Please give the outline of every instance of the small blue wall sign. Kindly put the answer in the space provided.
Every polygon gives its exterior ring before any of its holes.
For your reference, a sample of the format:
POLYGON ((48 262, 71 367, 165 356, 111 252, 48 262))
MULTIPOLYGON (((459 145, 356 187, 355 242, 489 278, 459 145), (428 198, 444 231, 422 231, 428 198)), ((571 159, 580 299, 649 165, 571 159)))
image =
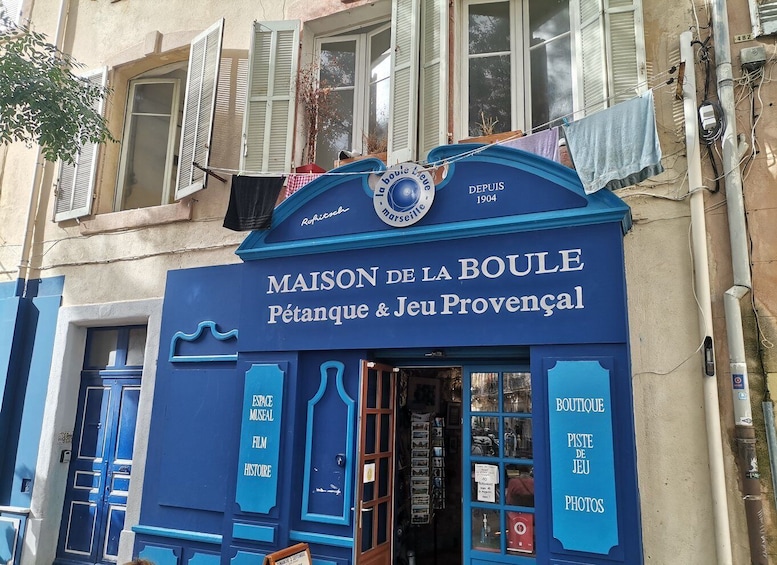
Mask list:
POLYGON ((598 361, 576 360, 572 361, 559 361, 548 372, 549 443, 550 447, 553 535, 565 549, 607 555, 613 547, 618 545, 618 514, 616 502, 610 381, 610 373, 598 361))
POLYGON ((284 373, 277 365, 253 365, 246 373, 245 378, 240 445, 237 475, 236 502, 244 512, 267 513, 276 505, 278 478, 278 463, 279 459, 284 373))

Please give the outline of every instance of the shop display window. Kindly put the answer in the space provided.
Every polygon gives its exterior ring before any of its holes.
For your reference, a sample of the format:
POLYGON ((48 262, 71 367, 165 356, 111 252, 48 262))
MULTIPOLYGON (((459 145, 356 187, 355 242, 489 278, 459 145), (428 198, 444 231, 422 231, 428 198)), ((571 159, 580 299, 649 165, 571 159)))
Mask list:
POLYGON ((500 370, 474 371, 468 372, 470 396, 465 418, 469 425, 463 439, 469 451, 470 488, 464 491, 470 507, 469 526, 472 552, 482 551, 510 556, 531 558, 535 556, 534 515, 535 504, 534 489, 534 467, 531 374, 527 372, 500 370))

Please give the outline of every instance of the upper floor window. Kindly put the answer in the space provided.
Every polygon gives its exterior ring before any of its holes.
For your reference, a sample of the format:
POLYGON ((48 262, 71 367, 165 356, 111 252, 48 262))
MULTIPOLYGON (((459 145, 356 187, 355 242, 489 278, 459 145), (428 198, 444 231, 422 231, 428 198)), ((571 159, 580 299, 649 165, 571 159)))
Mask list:
MULTIPOLYGON (((185 197, 203 188, 207 177, 201 167, 206 167, 209 160, 224 20, 220 20, 191 41, 188 60, 164 66, 128 79, 121 79, 121 73, 115 69, 114 74, 128 94, 124 115, 124 126, 121 138, 121 153, 113 209, 117 211, 167 204, 185 197)), ((74 164, 61 163, 55 196, 54 221, 60 221, 91 215, 100 146, 89 144, 81 148, 74 164)), ((107 68, 88 76, 94 83, 106 84, 107 68)), ((148 68, 148 61, 137 62, 148 68)))
POLYGON ((598 0, 464 0, 463 40, 462 104, 467 135, 472 136, 516 130, 530 131, 559 124, 562 119, 582 115, 635 95, 644 71, 637 42, 640 13, 636 0, 605 0, 603 9, 598 0))
POLYGON ((316 143, 316 163, 325 168, 330 168, 342 150, 354 151, 361 154, 385 152, 388 139, 390 68, 390 49, 391 37, 389 24, 381 24, 359 32, 337 37, 318 40, 319 70, 320 86, 332 89, 329 101, 332 105, 330 125, 325 131, 320 131, 316 143))
POLYGON ((176 69, 158 73, 152 78, 138 78, 130 82, 118 179, 115 210, 122 210, 155 206, 172 202, 172 188, 176 182, 183 100, 181 84, 185 84, 186 74, 185 66, 181 65, 176 69))

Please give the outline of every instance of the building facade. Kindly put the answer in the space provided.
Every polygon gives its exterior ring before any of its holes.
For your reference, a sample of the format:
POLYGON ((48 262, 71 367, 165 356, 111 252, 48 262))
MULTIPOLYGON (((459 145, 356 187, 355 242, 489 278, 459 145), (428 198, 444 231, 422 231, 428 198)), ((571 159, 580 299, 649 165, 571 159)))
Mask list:
POLYGON ((768 2, 650 3, 633 0, 454 0, 162 3, 143 1, 27 0, 3 4, 85 66, 81 74, 112 89, 100 110, 118 141, 82 149, 75 165, 46 163, 36 149, 17 144, 0 147, 1 407, 0 418, 0 555, 6 563, 122 563, 138 555, 162 564, 259 563, 270 553, 297 543, 308 543, 313 563, 529 563, 767 563, 775 558, 773 464, 777 450, 769 395, 775 337, 773 281, 771 66, 775 47, 768 2), (660 165, 611 189, 589 190, 584 172, 654 129, 661 145, 660 165), (574 142, 574 125, 646 100, 648 130, 607 131, 607 142, 590 148, 574 142), (535 142, 553 131, 550 160, 535 142), (556 154, 565 135, 572 163, 556 154))

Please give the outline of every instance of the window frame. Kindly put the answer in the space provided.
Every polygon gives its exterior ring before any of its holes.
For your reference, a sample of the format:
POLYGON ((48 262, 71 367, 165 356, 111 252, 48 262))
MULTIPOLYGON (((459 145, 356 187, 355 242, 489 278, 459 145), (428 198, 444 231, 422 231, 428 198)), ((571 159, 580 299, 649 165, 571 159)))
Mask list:
MULTIPOLYGON (((320 63, 322 47, 329 44, 355 42, 355 74, 353 87, 346 87, 353 90, 354 100, 351 117, 351 147, 340 148, 362 154, 367 154, 367 146, 364 135, 368 135, 370 116, 369 100, 371 81, 372 39, 379 34, 391 30, 391 20, 379 21, 360 27, 369 27, 369 31, 356 32, 339 35, 324 35, 316 36, 314 40, 314 59, 320 63)), ((345 90, 345 87, 341 88, 335 87, 333 91, 345 90)), ((389 81, 393 80, 390 68, 389 70, 389 81)), ((327 133, 319 131, 319 136, 327 133)), ((320 79, 320 64, 319 66, 319 81, 320 79)))
POLYGON ((123 211, 135 208, 124 208, 124 186, 126 178, 129 147, 127 140, 133 135, 132 119, 135 114, 133 112, 135 88, 139 85, 152 84, 173 84, 173 91, 165 161, 165 167, 164 180, 161 189, 161 201, 157 206, 172 203, 173 183, 171 176, 177 143, 176 136, 177 130, 181 124, 181 80, 174 78, 149 77, 132 79, 128 81, 127 98, 124 115, 124 124, 121 142, 121 152, 117 174, 114 203, 114 211, 123 211))

